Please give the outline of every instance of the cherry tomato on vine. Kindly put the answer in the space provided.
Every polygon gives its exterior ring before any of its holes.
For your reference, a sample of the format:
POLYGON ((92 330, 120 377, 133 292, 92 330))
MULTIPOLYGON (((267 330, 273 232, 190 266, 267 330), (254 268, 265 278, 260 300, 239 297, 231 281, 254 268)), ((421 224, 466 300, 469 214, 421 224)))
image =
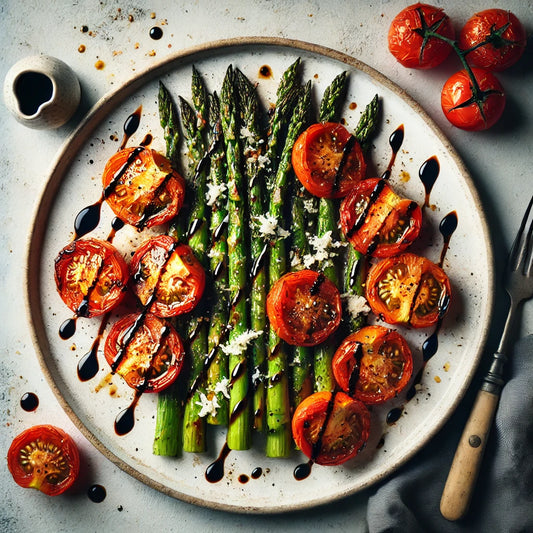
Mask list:
POLYGON ((451 291, 450 283, 447 275, 440 267, 426 258, 410 253, 403 254, 382 260, 370 268, 366 283, 366 297, 373 312, 389 324, 406 324, 418 329, 434 325, 447 312, 451 291))
POLYGON ((292 164, 295 172, 302 185, 312 194, 319 197, 332 198, 339 198, 344 196, 365 176, 366 164, 360 145, 342 124, 328 122, 313 124, 299 136, 293 148, 292 155, 292 164))
POLYGON ((55 279, 57 289, 64 303, 79 316, 88 317, 93 317, 101 315, 113 308, 123 299, 129 275, 128 268, 123 258, 119 253, 109 242, 91 238, 75 240, 61 250, 55 260, 55 279))
POLYGON ((295 442, 302 452, 314 462, 321 465, 339 465, 356 456, 368 440, 370 428, 370 415, 365 405, 361 402, 352 398, 343 392, 334 393, 323 391, 314 393, 306 398, 297 406, 292 419, 292 431, 295 442))
POLYGON ((204 291, 206 278, 204 270, 189 246, 178 242, 172 237, 168 235, 161 235, 147 240, 136 250, 130 264, 133 290, 143 306, 150 305, 150 312, 160 317, 170 317, 185 313, 193 309, 198 303, 204 291))
POLYGON ((498 121, 504 110, 506 100, 504 90, 497 78, 489 71, 477 68, 471 68, 480 90, 475 90, 467 70, 462 70, 452 75, 444 84, 441 94, 441 105, 446 118, 455 126, 468 131, 476 131, 488 129, 498 121))
POLYGON ((146 147, 141 146, 123 149, 112 156, 105 166, 102 178, 105 199, 116 216, 126 223, 140 228, 153 226, 162 224, 173 218, 180 210, 184 201, 185 183, 182 177, 172 169, 170 161, 156 151, 146 147))
POLYGON ((527 40, 525 29, 517 17, 512 13, 506 10, 493 8, 482 11, 476 14, 469 19, 461 30, 459 41, 459 45, 462 50, 471 50, 466 57, 469 64, 476 67, 485 68, 492 71, 503 71, 517 62, 525 51, 527 40))
POLYGON ((455 32, 450 20, 442 9, 427 4, 417 3, 406 8, 396 15, 389 28, 388 39, 389 52, 404 66, 409 68, 430 69, 442 63, 448 56, 452 49, 449 43, 434 36, 434 33, 452 41, 455 37, 455 32))
POLYGON ((63 493, 72 486, 79 474, 80 464, 79 451, 73 439, 61 429, 50 425, 38 425, 25 430, 14 439, 8 451, 7 457, 8 467, 16 483, 25 488, 34 488, 52 497, 63 493))
POLYGON ((145 392, 160 392, 174 382, 181 370, 184 359, 184 348, 180 337, 173 327, 164 320, 150 314, 129 314, 118 321, 113 325, 106 339, 104 354, 107 362, 117 374, 121 375, 129 386, 133 388, 141 388, 145 392))
POLYGON ((332 369, 337 383, 344 392, 366 404, 381 404, 394 397, 405 388, 411 377, 413 369, 412 353, 405 339, 397 331, 378 325, 364 327, 344 339, 337 350, 332 361, 332 369))
POLYGON ((286 274, 273 285, 267 297, 266 310, 271 325, 278 336, 290 344, 301 346, 314 346, 322 342, 332 334, 339 326, 342 314, 342 307, 340 294, 336 286, 322 274, 312 270, 303 270, 286 274))
POLYGON ((340 211, 340 222, 343 233, 356 250, 363 254, 378 257, 388 257, 399 253, 407 248, 418 236, 420 232, 422 219, 422 212, 417 203, 397 195, 385 179, 371 178, 360 182, 352 192, 342 200, 340 211))

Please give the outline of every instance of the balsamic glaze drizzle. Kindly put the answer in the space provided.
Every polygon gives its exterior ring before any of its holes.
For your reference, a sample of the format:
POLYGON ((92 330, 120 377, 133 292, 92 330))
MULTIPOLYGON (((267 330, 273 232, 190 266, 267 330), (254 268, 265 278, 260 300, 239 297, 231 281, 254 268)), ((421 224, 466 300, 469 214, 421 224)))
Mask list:
POLYGON ((425 190, 425 196, 424 207, 429 207, 430 203, 430 195, 433 187, 435 183, 440 171, 440 167, 439 162, 436 156, 432 156, 424 162, 421 166, 419 170, 419 177, 424 186, 425 190))
POLYGON ((391 156, 387 168, 380 178, 385 179, 389 179, 391 174, 392 168, 395 162, 396 157, 403 143, 404 137, 404 127, 402 123, 389 137, 389 145, 392 151, 391 156))

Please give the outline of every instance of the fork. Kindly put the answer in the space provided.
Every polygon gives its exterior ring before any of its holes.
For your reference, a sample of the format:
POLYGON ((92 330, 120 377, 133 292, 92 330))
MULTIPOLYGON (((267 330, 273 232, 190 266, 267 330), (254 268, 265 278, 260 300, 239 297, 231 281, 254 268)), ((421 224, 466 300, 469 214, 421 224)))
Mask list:
POLYGON ((507 354, 511 337, 510 332, 520 303, 533 296, 533 220, 528 223, 533 203, 533 196, 530 200, 509 255, 505 276, 505 289, 510 299, 510 306, 498 349, 494 355, 490 368, 484 379, 458 445, 443 492, 440 504, 441 514, 450 521, 458 520, 464 516, 468 509, 480 468, 489 432, 496 412, 501 392, 504 385, 504 367, 508 359, 507 354))

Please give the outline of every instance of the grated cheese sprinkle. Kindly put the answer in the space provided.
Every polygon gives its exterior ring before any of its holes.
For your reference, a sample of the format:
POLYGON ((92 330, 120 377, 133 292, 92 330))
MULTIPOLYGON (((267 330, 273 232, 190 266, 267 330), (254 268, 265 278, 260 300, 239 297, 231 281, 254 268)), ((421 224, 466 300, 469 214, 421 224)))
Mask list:
POLYGON ((346 308, 350 315, 354 318, 361 314, 368 314, 371 310, 364 296, 347 293, 345 293, 340 296, 346 301, 346 308))
POLYGON ((221 346, 223 352, 228 355, 241 355, 247 347, 250 342, 261 335, 262 335, 263 331, 256 331, 248 330, 243 333, 239 335, 234 339, 226 344, 221 346))
POLYGON ((227 189, 227 184, 223 183, 219 184, 208 183, 207 185, 208 189, 206 195, 206 202, 208 206, 212 206, 216 202, 220 195, 222 195, 227 189))

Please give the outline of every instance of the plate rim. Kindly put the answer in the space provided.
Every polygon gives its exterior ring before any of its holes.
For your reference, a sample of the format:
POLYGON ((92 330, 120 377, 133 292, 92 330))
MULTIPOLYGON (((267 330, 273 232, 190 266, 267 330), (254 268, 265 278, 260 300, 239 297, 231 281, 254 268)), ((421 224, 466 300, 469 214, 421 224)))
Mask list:
POLYGON ((305 41, 279 37, 257 36, 246 36, 206 42, 171 54, 142 69, 119 86, 105 94, 95 103, 78 125, 63 143, 52 162, 40 192, 27 241, 25 269, 25 306, 33 343, 41 370, 60 405, 75 426, 100 453, 123 471, 150 487, 176 499, 210 509, 242 513, 269 514, 292 512, 324 505, 350 496, 384 480, 423 449, 442 428, 459 405, 471 383, 478 368, 489 333, 494 310, 495 268, 492 240, 485 211, 472 178, 461 158, 442 131, 416 100, 397 84, 369 65, 350 55, 325 46, 305 41), (300 50, 339 61, 365 73, 398 96, 424 119, 455 163, 468 190, 475 202, 479 215, 484 238, 489 266, 488 276, 489 300, 486 307, 486 319, 477 343, 474 362, 455 398, 434 428, 421 443, 377 476, 372 482, 342 493, 325 497, 294 506, 282 504, 265 508, 258 506, 241 506, 210 501, 186 494, 166 486, 136 469, 107 448, 86 426, 64 398, 58 384, 46 362, 51 350, 45 334, 40 296, 39 268, 45 229, 44 221, 49 213, 56 193, 71 164, 65 156, 68 150, 78 151, 115 105, 123 101, 144 84, 165 74, 181 62, 190 62, 193 57, 199 57, 226 48, 242 48, 248 46, 280 47, 300 50))

